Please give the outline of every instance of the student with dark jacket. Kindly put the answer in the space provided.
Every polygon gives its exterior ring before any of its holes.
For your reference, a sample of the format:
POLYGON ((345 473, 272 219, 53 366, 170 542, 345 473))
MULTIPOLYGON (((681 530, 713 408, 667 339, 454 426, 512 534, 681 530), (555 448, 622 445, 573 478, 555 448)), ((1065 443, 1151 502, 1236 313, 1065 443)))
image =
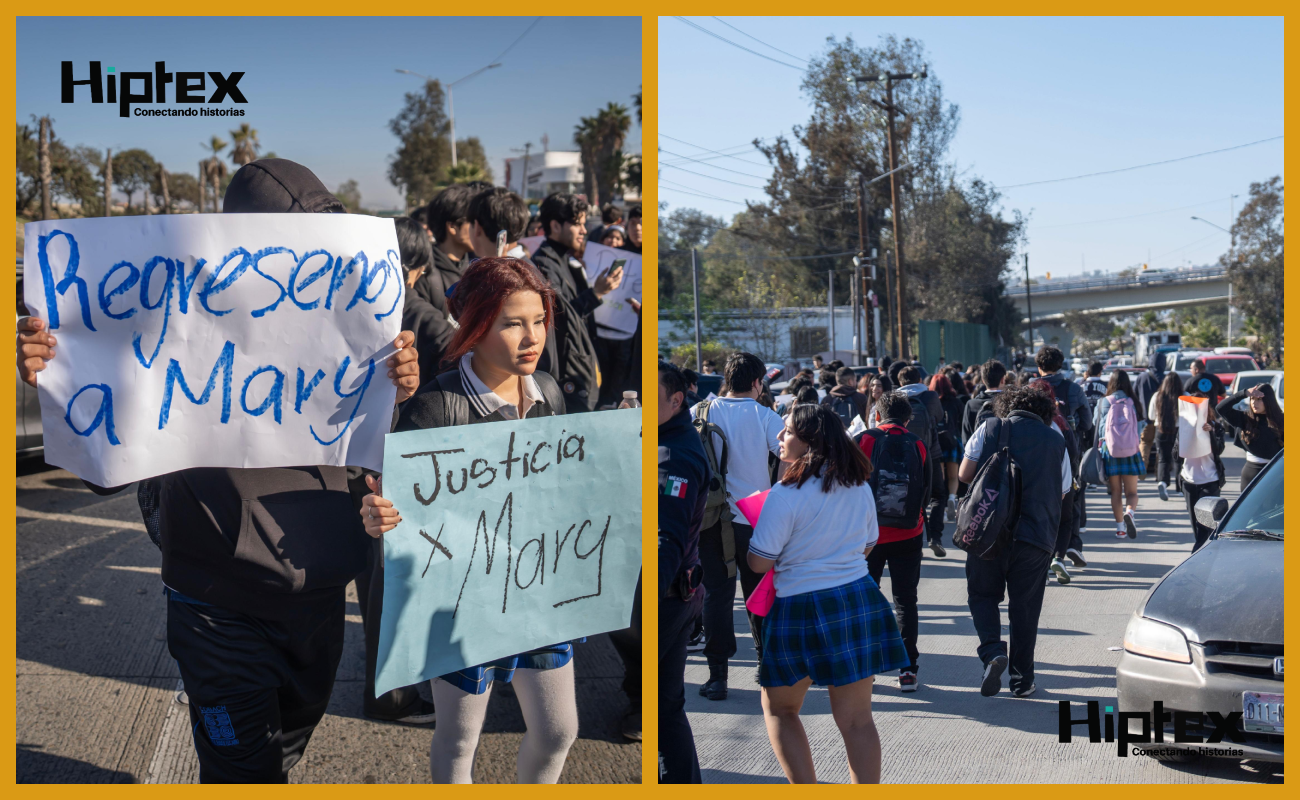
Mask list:
MULTIPOLYGON (((201 783, 285 783, 326 710, 344 645, 345 586, 367 567, 370 545, 354 509, 346 467, 303 466, 279 468, 190 468, 149 479, 157 492, 162 555, 161 575, 167 594, 167 638, 169 652, 177 661, 186 690, 201 783)), ((227 189, 222 210, 227 213, 345 213, 342 205, 306 167, 284 159, 262 159, 240 167, 227 189)), ((25 318, 19 321, 19 368, 22 379, 34 387, 56 343, 43 320, 25 318)), ((405 330, 394 344, 401 349, 387 362, 400 404, 416 390, 419 380, 413 333, 405 330)), ((100 494, 111 494, 125 487, 104 488, 86 484, 100 494)))
POLYGON ((668 362, 659 361, 658 443, 661 454, 661 485, 658 498, 659 652, 659 750, 665 767, 660 783, 701 783, 701 777, 693 736, 685 710, 684 672, 687 656, 687 644, 702 610, 704 593, 699 555, 699 541, 711 475, 701 440, 695 429, 684 398, 687 387, 683 371, 668 362))
POLYGON ((547 238, 534 253, 532 260, 554 288, 560 303, 559 319, 548 346, 547 358, 543 368, 552 375, 560 386, 571 411, 593 411, 598 398, 596 376, 598 366, 594 348, 595 326, 593 312, 601 303, 603 297, 618 288, 622 279, 622 271, 603 274, 592 284, 588 283, 583 265, 575 256, 585 243, 588 204, 581 196, 558 193, 546 197, 540 206, 539 215, 547 238))
POLYGON ((868 409, 868 401, 866 396, 856 389, 856 375, 850 367, 842 367, 835 373, 836 382, 820 402, 841 418, 847 429, 857 417, 866 417, 868 409))
MULTIPOLYGON (((469 204, 476 191, 467 184, 453 184, 439 192, 425 209, 424 222, 433 237, 430 268, 416 285, 416 291, 426 300, 445 314, 447 310, 446 290, 458 281, 473 254, 472 243, 472 222, 469 216, 469 204)), ((432 372, 425 377, 432 377, 432 372)))
POLYGON ((962 441, 964 447, 981 423, 981 412, 985 410, 985 405, 994 401, 1004 385, 1008 372, 1005 366, 995 359, 991 359, 980 367, 983 385, 966 405, 963 413, 962 430, 962 441))
POLYGON ((1283 412, 1277 400, 1273 387, 1269 384, 1260 384, 1250 389, 1238 392, 1223 400, 1217 407, 1218 415, 1240 431, 1239 440, 1247 455, 1240 477, 1240 490, 1244 491, 1253 479, 1274 456, 1283 449, 1283 412), (1241 411, 1235 408, 1240 401, 1249 398, 1247 411, 1241 411))
POLYGON ((1003 547, 993 559, 967 558, 965 563, 969 606, 979 640, 978 654, 984 667, 980 694, 991 697, 1001 690, 1001 674, 1010 663, 1010 689, 1013 697, 1026 697, 1034 693, 1034 652, 1047 572, 1056 545, 1063 497, 1069 492, 1073 478, 1065 441, 1049 425, 1056 412, 1056 404, 1041 391, 1026 386, 1002 392, 995 402, 996 418, 986 421, 967 442, 960 471, 961 481, 971 483, 982 465, 997 452, 1003 426, 1010 426, 1008 447, 1012 461, 1020 467, 1021 480, 1019 517, 1010 546, 1003 547), (1008 600, 1010 651, 1001 634, 1000 604, 1005 594, 1008 600))
POLYGON ((626 240, 621 249, 641 255, 643 239, 642 207, 638 205, 633 207, 628 211, 626 223, 626 240))
POLYGON ((1049 345, 1041 348, 1035 356, 1035 362, 1040 375, 1052 388, 1057 400, 1064 404, 1062 415, 1076 433, 1088 439, 1092 423, 1092 410, 1080 386, 1072 381, 1066 379, 1060 371, 1064 365, 1064 355, 1058 348, 1049 345))
MULTIPOLYGON (((445 305, 436 305, 417 287, 429 285, 428 274, 437 270, 432 263, 432 247, 422 227, 413 218, 403 217, 395 220, 400 256, 407 286, 402 313, 402 328, 413 332, 419 357, 420 375, 427 377, 434 376, 455 330, 445 310, 445 305)), ((441 286, 440 276, 435 282, 441 286)))
MULTIPOLYGON (((452 312, 461 323, 446 358, 456 367, 425 383, 403 408, 396 430, 405 431, 469 424, 500 423, 565 413, 564 401, 551 378, 536 369, 554 313, 554 293, 536 268, 524 260, 496 257, 477 260, 466 271, 450 298, 452 312)), ((430 771, 434 783, 471 783, 471 772, 493 682, 513 683, 527 728, 520 746, 517 765, 519 783, 557 783, 578 726, 572 663, 573 644, 564 642, 442 675, 430 682, 439 719, 430 746, 430 771)), ((402 520, 392 501, 382 497, 380 482, 368 475, 367 482, 373 493, 364 496, 361 512, 366 532, 377 539, 402 520)))
MULTIPOLYGON (((940 453, 939 434, 945 418, 945 414, 937 393, 927 388, 922 382, 920 369, 911 364, 898 371, 899 391, 920 402, 926 409, 930 421, 929 440, 924 442, 931 453, 940 453)), ((928 545, 937 558, 946 557, 946 550, 941 543, 944 524, 944 507, 947 499, 946 486, 941 464, 937 458, 931 458, 932 477, 930 498, 927 503, 927 531, 928 545)))

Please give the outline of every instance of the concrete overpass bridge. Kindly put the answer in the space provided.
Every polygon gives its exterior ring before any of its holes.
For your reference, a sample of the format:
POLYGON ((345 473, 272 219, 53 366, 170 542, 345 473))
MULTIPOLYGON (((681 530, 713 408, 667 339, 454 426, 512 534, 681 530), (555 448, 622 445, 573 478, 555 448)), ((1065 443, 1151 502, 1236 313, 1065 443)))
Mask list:
MULTIPOLYGON (((1056 337, 1060 345, 1067 345, 1073 337, 1062 325, 1065 311, 1078 310, 1116 316, 1227 302, 1230 292, 1226 268, 1217 265, 1155 272, 1148 271, 1129 276, 1111 275, 1054 281, 1045 281, 1030 285, 1028 298, 1032 302, 1034 337, 1048 344, 1056 337)), ((1008 286, 1008 295, 1022 315, 1022 325, 1030 325, 1025 285, 1008 286)))

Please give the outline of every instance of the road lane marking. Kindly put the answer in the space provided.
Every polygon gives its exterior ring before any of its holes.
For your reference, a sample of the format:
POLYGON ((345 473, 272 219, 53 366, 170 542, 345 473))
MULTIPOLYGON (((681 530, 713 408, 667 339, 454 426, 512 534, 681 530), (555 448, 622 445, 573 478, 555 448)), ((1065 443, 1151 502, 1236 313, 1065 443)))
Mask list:
POLYGON ((16 517, 110 528, 134 530, 142 532, 146 530, 142 522, 125 521, 69 514, 42 512, 16 507, 16 517))

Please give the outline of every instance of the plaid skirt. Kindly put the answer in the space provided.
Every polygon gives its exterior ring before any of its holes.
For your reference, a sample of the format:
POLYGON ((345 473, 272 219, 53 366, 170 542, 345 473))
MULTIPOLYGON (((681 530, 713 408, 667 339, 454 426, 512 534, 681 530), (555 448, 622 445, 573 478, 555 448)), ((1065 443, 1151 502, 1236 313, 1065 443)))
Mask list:
POLYGON ((955 447, 941 453, 940 459, 942 463, 949 463, 960 464, 963 458, 963 450, 959 447, 955 447))
POLYGON ((540 648, 484 664, 466 668, 438 677, 469 694, 477 695, 484 694, 494 680, 510 684, 516 669, 530 669, 545 670, 563 667, 573 659, 574 649, 571 641, 540 648))
POLYGON ((1103 440, 1100 446, 1100 453, 1103 464, 1103 470, 1105 477, 1124 475, 1142 476, 1146 474, 1146 468, 1140 450, 1131 456, 1122 458, 1110 456, 1103 440))
POLYGON ((842 586, 785 597, 777 597, 764 622, 762 657, 759 668, 759 683, 763 686, 790 686, 809 676, 817 686, 845 686, 876 674, 909 666, 910 660, 902 642, 893 610, 869 575, 842 586))

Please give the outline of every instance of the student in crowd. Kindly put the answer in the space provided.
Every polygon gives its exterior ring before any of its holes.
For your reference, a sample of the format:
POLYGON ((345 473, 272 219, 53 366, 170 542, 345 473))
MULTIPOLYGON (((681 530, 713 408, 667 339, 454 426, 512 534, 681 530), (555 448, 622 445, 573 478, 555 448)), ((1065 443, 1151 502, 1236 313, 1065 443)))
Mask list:
POLYGON ((868 405, 867 397, 856 389, 857 377, 850 367, 840 367, 836 373, 836 384, 820 402, 839 416, 847 429, 851 425, 853 420, 866 414, 868 405))
MULTIPOLYGON (((1063 499, 1053 560, 1049 567, 1061 585, 1068 585, 1072 579, 1064 559, 1069 558, 1077 568, 1088 565, 1082 553, 1083 545, 1077 530, 1075 495, 1080 489, 1076 481, 1072 480, 1070 490, 1063 499)), ((1077 437, 1068 421, 1063 415, 1064 405, 1056 396, 1052 385, 1041 377, 1030 382, 1029 386, 1045 394, 1056 405, 1056 412, 1049 426, 1063 438, 1070 463, 1072 478, 1078 475, 1081 456, 1077 437)))
POLYGON ((1169 485, 1174 482, 1174 477, 1177 467, 1175 453, 1178 437, 1178 398, 1184 394, 1183 382, 1176 373, 1171 372, 1166 374, 1157 392, 1150 397, 1147 410, 1149 425, 1154 431, 1153 444, 1158 458, 1157 489, 1161 501, 1169 501, 1169 485))
POLYGON ((683 377, 686 382, 685 393, 685 402, 684 407, 688 408, 698 403, 701 399, 698 394, 698 374, 693 370, 683 368, 681 371, 683 377))
POLYGON ((1239 485, 1242 492, 1263 468, 1283 447, 1283 414, 1272 385, 1265 383, 1234 394, 1220 402, 1216 408, 1219 416, 1240 431, 1239 440, 1246 453, 1246 460, 1240 475, 1239 485), (1244 399, 1249 399, 1247 410, 1241 411, 1234 407, 1244 399))
MULTIPOLYGON (((766 369, 764 361, 747 352, 730 355, 724 366, 723 396, 691 408, 692 419, 718 426, 724 436, 727 455, 725 486, 732 521, 720 520, 700 532, 700 553, 705 588, 704 621, 706 643, 704 654, 709 666, 709 678, 700 688, 700 694, 711 700, 725 700, 728 693, 728 662, 737 649, 734 627, 734 608, 737 574, 745 600, 749 598, 762 577, 751 569, 746 558, 753 530, 735 502, 772 486, 767 454, 780 454, 780 434, 784 427, 781 416, 757 403, 766 369)), ((750 626, 761 662, 761 618, 749 613, 750 626)), ((721 457, 723 442, 714 437, 714 453, 721 457)))
MULTIPOLYGON (((370 549, 349 491, 347 467, 320 465, 278 468, 191 468, 148 479, 158 492, 162 558, 161 576, 167 596, 167 646, 178 664, 187 696, 201 783, 286 783, 326 710, 344 647, 345 586, 367 567, 370 549), (299 536, 316 544, 287 558, 272 542, 299 536), (277 498, 275 519, 258 515, 256 523, 247 511, 269 496, 277 498), (203 724, 203 714, 226 713, 233 736, 203 724), (304 575, 329 575, 324 585, 304 587, 304 575), (274 525, 270 542, 257 526, 274 525), (238 560, 232 542, 242 543, 238 560)), ((262 159, 239 168, 224 193, 224 213, 346 213, 342 205, 306 167, 285 159, 262 159)), ((21 380, 36 388, 38 375, 55 356, 56 341, 44 320, 26 316, 18 321, 18 369, 21 380)), ((399 350, 386 364, 400 404, 420 385, 413 333, 404 330, 394 344, 399 350)), ((87 485, 98 494, 112 494, 124 488, 87 485)))
POLYGON ((471 199, 467 212, 471 223, 471 241, 474 253, 478 258, 503 257, 528 260, 528 252, 517 241, 523 236, 529 216, 527 205, 519 195, 502 187, 495 187, 479 193, 471 199))
POLYGON ((816 372, 822 371, 824 364, 824 360, 820 354, 812 356, 812 369, 816 372))
POLYGON ((889 568, 895 614, 910 664, 900 670, 899 685, 901 692, 914 692, 919 686, 918 673, 919 669, 917 591, 923 554, 924 509, 931 492, 932 469, 929 462, 933 457, 918 437, 905 428, 912 414, 911 402, 902 393, 890 392, 880 397, 874 405, 882 424, 866 431, 859 441, 859 447, 873 465, 870 481, 879 527, 879 540, 868 556, 870 577, 878 586, 885 567, 889 568))
MULTIPOLYGON (((1099 400, 1106 396, 1107 382, 1100 377, 1104 367, 1101 362, 1094 360, 1088 364, 1085 376, 1079 380, 1079 384, 1083 391, 1084 397, 1090 410, 1090 414, 1095 413, 1095 409, 1099 400)), ((1085 437, 1081 442, 1086 448, 1090 446, 1097 433, 1093 431, 1091 437, 1085 437)))
POLYGON ((1049 345, 1040 349, 1035 356, 1035 361, 1039 374, 1053 389, 1056 399, 1064 405, 1061 416, 1065 418, 1072 429, 1086 436, 1092 422, 1092 410, 1087 403, 1081 387, 1069 380, 1061 370, 1065 361, 1064 355, 1059 348, 1049 345))
POLYGON ((642 251, 643 232, 642 213, 642 207, 638 205, 631 208, 628 212, 625 225, 626 231, 625 242, 621 249, 641 255, 642 251))
MULTIPOLYGON (((1152 397, 1158 393, 1164 378, 1165 353, 1154 353, 1151 358, 1149 367, 1132 379, 1135 405, 1144 410, 1149 407, 1152 397)), ((1149 475, 1156 470, 1157 462, 1152 458, 1156 432, 1155 426, 1149 424, 1142 427, 1140 450, 1149 475)))
POLYGON ((711 375, 716 374, 716 363, 711 360, 704 360, 701 365, 701 374, 706 375, 711 375))
POLYGON ((868 409, 866 417, 855 419, 849 428, 849 436, 856 441, 860 434, 870 428, 880 427, 881 422, 876 404, 880 397, 894 389, 887 375, 876 374, 867 376, 870 380, 866 392, 868 400, 868 409))
MULTIPOLYGON (((922 382, 920 369, 909 364, 898 372, 900 386, 899 391, 916 401, 925 409, 927 420, 922 426, 918 426, 914 417, 910 429, 920 435, 931 453, 941 453, 939 434, 944 418, 944 411, 937 393, 927 388, 922 382)), ((927 503, 927 531, 928 545, 936 557, 942 558, 947 555, 942 543, 946 483, 944 478, 941 464, 937 459, 931 458, 931 468, 934 473, 931 484, 932 490, 931 498, 927 503)))
POLYGON ((1019 516, 1010 546, 1005 546, 991 559, 968 557, 965 562, 969 606, 980 644, 977 651, 984 668, 980 689, 982 696, 993 696, 1001 690, 1001 675, 1010 663, 1009 687, 1014 697, 1026 697, 1034 693, 1034 652, 1047 572, 1057 543, 1062 500, 1071 488, 1073 477, 1064 439, 1049 426, 1057 411, 1055 403, 1043 392, 1026 386, 1001 392, 994 402, 996 417, 983 423, 966 443, 959 477, 967 484, 973 481, 980 467, 997 451, 1002 427, 1010 425, 1009 452, 1021 475, 1019 516), (1010 624, 1010 650, 1002 637, 999 605, 1005 595, 1008 599, 1008 616, 1010 624), (1059 470, 1049 467, 1059 463, 1059 470))
POLYGON ((1225 447, 1224 432, 1213 404, 1213 398, 1206 392, 1195 390, 1189 396, 1204 398, 1209 406, 1206 422, 1197 436, 1209 437, 1210 453, 1202 456, 1183 458, 1180 472, 1185 503, 1195 538, 1192 549, 1192 553, 1204 545, 1213 531, 1213 527, 1201 525, 1196 518, 1194 507, 1202 497, 1220 496, 1222 487, 1226 481, 1226 471, 1220 457, 1225 447))
POLYGON ((395 220, 401 260, 407 287, 403 307, 402 328, 414 332, 421 375, 434 376, 455 330, 445 310, 445 297, 438 297, 439 303, 434 304, 432 286, 442 293, 442 273, 433 265, 433 245, 422 227, 414 219, 405 217, 395 220))
POLYGON ((570 412, 594 410, 598 400, 597 359, 595 348, 595 323, 593 313, 606 295, 618 288, 622 280, 622 271, 606 272, 589 285, 583 265, 575 255, 585 243, 588 204, 582 196, 558 193, 543 199, 539 213, 547 238, 534 253, 532 260, 555 290, 560 305, 556 327, 548 341, 544 368, 555 378, 565 396, 566 405, 570 412))
POLYGON ((703 605, 702 570, 699 557, 699 540, 711 474, 700 438, 693 427, 685 400, 687 377, 673 365, 660 360, 658 390, 658 445, 661 452, 667 450, 667 461, 660 461, 665 480, 658 497, 659 652, 658 679, 659 750, 664 768, 660 783, 701 783, 701 775, 692 733, 685 709, 684 673, 688 644, 703 605))
POLYGON ((984 420, 991 416, 991 409, 986 413, 985 406, 993 401, 1003 388, 1008 372, 1003 364, 995 359, 990 359, 981 366, 980 371, 983 388, 978 391, 967 404, 963 412, 962 433, 963 444, 969 441, 974 432, 984 420))
POLYGON ((812 382, 800 372, 787 383, 775 400, 776 410, 784 415, 797 399, 799 392, 806 387, 810 387, 812 382))
POLYGON ((800 388, 791 407, 803 404, 820 404, 821 398, 817 389, 810 385, 807 385, 800 388))
POLYGON ((1215 374, 1208 372, 1203 359, 1195 359, 1189 367, 1191 374, 1185 383, 1184 390, 1188 393, 1195 391, 1206 392, 1212 399, 1216 404, 1226 393, 1222 380, 1215 374), (1202 381, 1209 381, 1209 388, 1203 386, 1202 381))
MULTIPOLYGON (((564 399, 550 376, 536 369, 554 314, 554 292, 537 269, 524 260, 492 257, 478 260, 468 268, 449 299, 452 312, 461 324, 446 356, 454 368, 425 383, 403 408, 395 430, 404 431, 535 418, 565 413, 564 399)), ((473 764, 493 682, 513 683, 527 728, 519 749, 517 767, 519 783, 557 783, 568 751, 578 732, 571 643, 565 641, 438 677, 430 682, 438 717, 430 747, 430 772, 434 783, 471 783, 473 764)), ((361 514, 366 532, 377 539, 401 521, 400 511, 382 493, 379 481, 366 477, 372 493, 364 496, 361 514)))
MULTIPOLYGON (((939 444, 938 457, 941 463, 947 491, 947 521, 956 521, 957 495, 959 483, 958 474, 961 458, 961 447, 960 432, 964 406, 953 386, 949 374, 935 374, 930 381, 930 389, 938 395, 943 412, 943 418, 938 432, 939 444)), ((955 377, 957 372, 951 369, 950 373, 955 377)))
POLYGON ((812 751, 798 715, 809 685, 828 686, 832 713, 844 741, 852 783, 880 782, 880 740, 871 715, 871 692, 875 674, 908 667, 910 660, 899 634, 894 614, 871 577, 867 559, 879 538, 875 502, 868 482, 872 472, 871 462, 849 439, 839 418, 823 406, 797 405, 780 434, 780 458, 789 469, 766 499, 746 560, 756 574, 775 569, 775 601, 764 621, 764 654, 759 667, 763 710, 771 745, 790 783, 816 783, 812 751))
POLYGON ((600 243, 607 246, 615 248, 621 248, 625 242, 625 230, 621 225, 613 224, 604 227, 600 235, 600 243))
POLYGON ((950 430, 960 440, 961 413, 971 397, 963 372, 951 364, 939 373, 948 379, 959 407, 959 412, 956 418, 956 425, 950 430))
POLYGON ((623 222, 624 218, 624 213, 622 208, 611 202, 604 204, 601 208, 600 226, 590 232, 589 238, 607 245, 605 239, 610 226, 618 226, 621 237, 625 238, 623 222))
POLYGON ((1103 465, 1103 473, 1110 487, 1110 500, 1116 524, 1116 538, 1138 538, 1134 517, 1138 502, 1137 484, 1139 476, 1146 474, 1139 447, 1139 425, 1144 419, 1144 409, 1138 408, 1134 402, 1132 386, 1127 371, 1117 369, 1112 374, 1105 397, 1098 401, 1094 415, 1097 444, 1103 465), (1123 456, 1112 455, 1112 449, 1133 451, 1123 456), (1111 414, 1118 415, 1112 420, 1111 414))
POLYGON ((468 184, 453 184, 439 192, 425 209, 424 221, 433 237, 431 270, 426 274, 426 281, 416 285, 422 288, 427 281, 428 287, 417 289, 427 294, 426 299, 445 311, 446 307, 445 291, 458 281, 473 254, 472 233, 473 226, 469 214, 469 205, 475 193, 468 184))

